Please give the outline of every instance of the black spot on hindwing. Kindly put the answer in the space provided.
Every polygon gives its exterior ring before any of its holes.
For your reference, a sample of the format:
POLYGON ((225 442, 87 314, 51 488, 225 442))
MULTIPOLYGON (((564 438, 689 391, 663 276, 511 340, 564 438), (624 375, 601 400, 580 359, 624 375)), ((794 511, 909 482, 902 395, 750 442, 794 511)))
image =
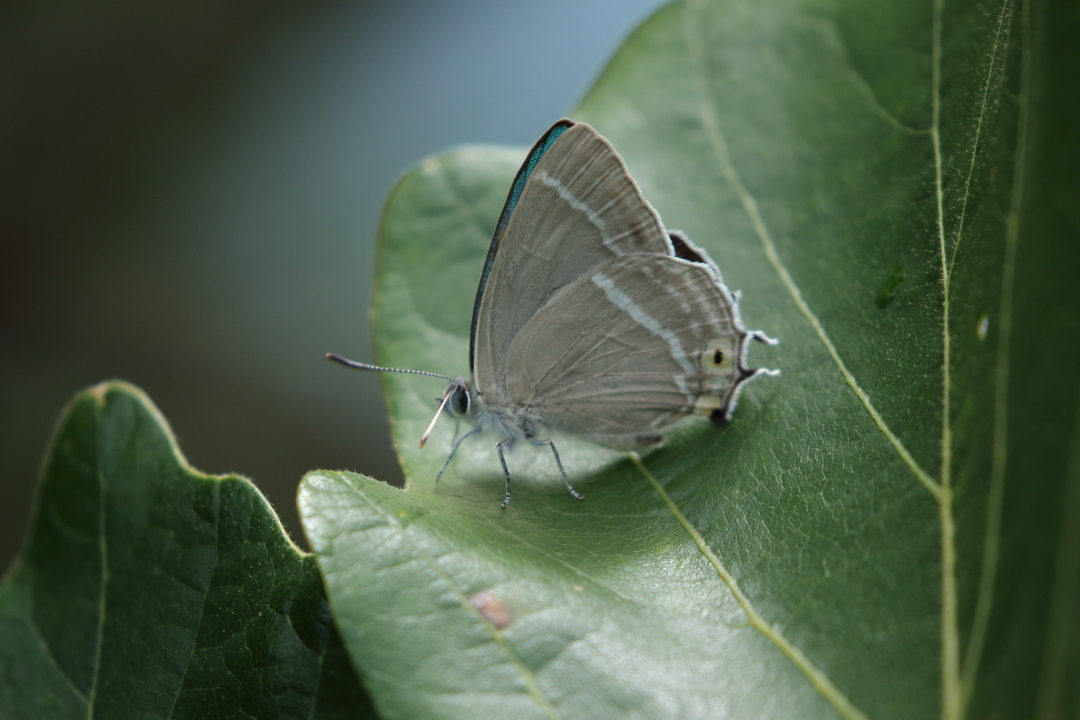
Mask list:
POLYGON ((692 262, 709 265, 708 261, 694 248, 689 244, 687 240, 681 233, 675 232, 669 232, 669 239, 673 247, 675 257, 692 262))

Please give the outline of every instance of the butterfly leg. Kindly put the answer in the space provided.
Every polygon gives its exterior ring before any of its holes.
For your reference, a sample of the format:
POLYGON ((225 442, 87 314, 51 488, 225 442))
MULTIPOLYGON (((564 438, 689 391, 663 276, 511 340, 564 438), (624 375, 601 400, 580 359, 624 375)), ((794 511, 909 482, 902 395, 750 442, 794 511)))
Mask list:
POLYGON ((504 455, 503 447, 503 443, 499 441, 496 445, 500 461, 504 470, 506 486, 505 487, 505 498, 502 507, 506 508, 510 502, 510 476, 504 455))
POLYGON ((585 498, 574 490, 570 484, 562 464, 558 453, 552 440, 536 440, 534 439, 530 441, 536 446, 549 446, 552 451, 569 493, 577 500, 582 500, 585 498))
POLYGON ((436 476, 436 483, 438 483, 441 476, 450 463, 460 446, 467 438, 481 430, 482 429, 478 427, 468 432, 456 441, 449 455, 436 476))

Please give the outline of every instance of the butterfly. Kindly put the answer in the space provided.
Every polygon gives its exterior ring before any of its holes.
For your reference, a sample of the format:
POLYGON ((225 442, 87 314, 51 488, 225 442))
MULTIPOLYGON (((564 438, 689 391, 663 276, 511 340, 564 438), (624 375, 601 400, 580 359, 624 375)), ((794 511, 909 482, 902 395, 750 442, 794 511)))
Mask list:
POLYGON ((506 481, 503 509, 510 504, 510 476, 505 454, 520 441, 550 448, 570 495, 584 499, 572 486, 552 440, 540 438, 545 428, 566 432, 610 448, 636 451, 661 445, 668 430, 690 416, 704 416, 719 426, 730 420, 742 387, 755 376, 780 372, 746 367, 746 352, 751 339, 770 345, 778 342, 757 331, 747 331, 739 318, 738 295, 725 288, 717 265, 682 233, 665 229, 658 214, 644 198, 613 146, 588 124, 564 119, 554 124, 534 145, 515 177, 494 232, 476 294, 470 337, 470 378, 454 378, 424 371, 380 367, 328 354, 330 360, 355 369, 423 374, 448 380, 434 417, 419 441, 422 449, 443 411, 472 421, 474 427, 457 440, 436 478, 437 482, 464 441, 479 432, 493 436, 506 481))

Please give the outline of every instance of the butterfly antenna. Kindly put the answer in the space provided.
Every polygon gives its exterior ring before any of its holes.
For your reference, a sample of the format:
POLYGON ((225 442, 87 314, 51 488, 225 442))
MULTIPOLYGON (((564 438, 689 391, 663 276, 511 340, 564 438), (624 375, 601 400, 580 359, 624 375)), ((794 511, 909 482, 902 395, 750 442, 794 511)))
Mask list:
POLYGON ((420 439, 419 447, 422 449, 433 430, 436 424, 436 423, 451 397, 455 388, 452 387, 445 395, 434 417, 420 439))
POLYGON ((336 354, 331 353, 327 353, 325 357, 329 360, 349 368, 360 370, 386 372, 394 372, 425 375, 450 380, 454 379, 440 374, 423 371, 407 369, 389 368, 363 363, 345 358, 336 354))

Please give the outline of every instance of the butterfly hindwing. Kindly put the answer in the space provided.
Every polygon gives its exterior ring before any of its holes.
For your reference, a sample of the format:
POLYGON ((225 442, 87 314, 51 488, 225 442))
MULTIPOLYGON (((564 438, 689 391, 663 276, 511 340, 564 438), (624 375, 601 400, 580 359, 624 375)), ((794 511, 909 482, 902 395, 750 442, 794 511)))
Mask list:
POLYGON ((587 437, 599 443, 626 447, 633 438, 654 436, 688 414, 722 412, 746 374, 740 361, 748 335, 737 319, 734 303, 708 266, 661 254, 622 255, 597 266, 557 293, 525 325, 510 344, 506 362, 514 371, 507 381, 506 394, 510 404, 535 408, 545 425, 587 437))

